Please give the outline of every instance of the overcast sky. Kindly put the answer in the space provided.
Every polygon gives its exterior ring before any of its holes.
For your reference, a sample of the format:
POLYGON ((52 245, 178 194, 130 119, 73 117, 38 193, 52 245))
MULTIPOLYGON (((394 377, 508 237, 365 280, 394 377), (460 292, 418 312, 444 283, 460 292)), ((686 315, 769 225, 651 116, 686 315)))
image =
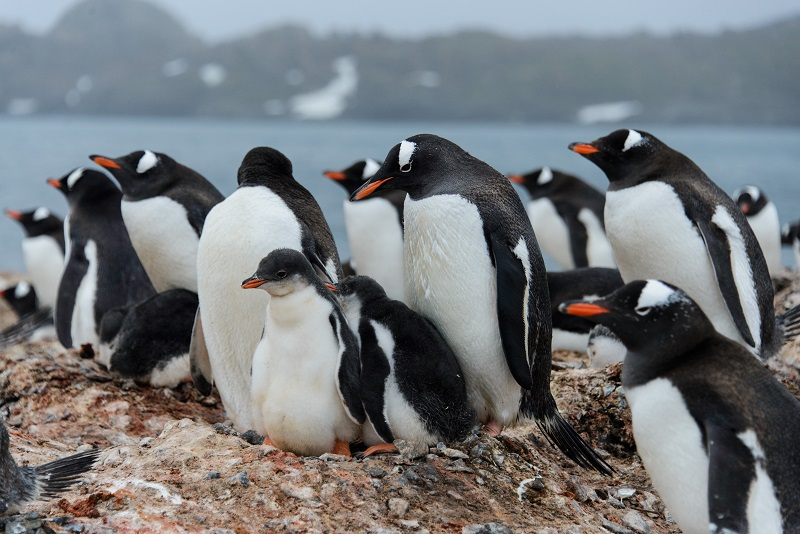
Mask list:
MULTIPOLYGON (((286 0, 278 2, 261 0, 149 0, 174 14, 194 33, 210 42, 217 42, 285 22, 301 23, 318 32, 339 31, 369 33, 377 31, 394 36, 411 38, 469 28, 481 28, 518 36, 571 35, 615 35, 646 31, 662 35, 680 31, 691 31, 708 33, 752 27, 790 15, 800 14, 800 3, 796 0, 670 0, 657 3, 645 0, 571 0, 560 2, 540 0, 491 0, 473 3, 438 0, 365 1, 361 0, 286 0)), ((0 22, 19 24, 28 30, 39 33, 48 30, 63 12, 80 0, 0 0, 0 22)))

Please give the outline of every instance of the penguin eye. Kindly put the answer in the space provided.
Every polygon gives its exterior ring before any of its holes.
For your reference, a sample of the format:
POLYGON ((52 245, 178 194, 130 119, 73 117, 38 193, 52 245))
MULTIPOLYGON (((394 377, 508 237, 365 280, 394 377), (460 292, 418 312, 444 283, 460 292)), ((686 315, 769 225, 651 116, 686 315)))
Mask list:
POLYGON ((642 316, 645 316, 649 314, 651 310, 651 307, 647 306, 648 307, 639 307, 635 309, 636 313, 642 316))
POLYGON ((281 270, 276 273, 276 276, 281 279, 286 277, 287 273, 285 270, 281 270))
POLYGON ((400 167, 400 171, 405 173, 410 171, 412 167, 411 162, 408 162, 400 167))

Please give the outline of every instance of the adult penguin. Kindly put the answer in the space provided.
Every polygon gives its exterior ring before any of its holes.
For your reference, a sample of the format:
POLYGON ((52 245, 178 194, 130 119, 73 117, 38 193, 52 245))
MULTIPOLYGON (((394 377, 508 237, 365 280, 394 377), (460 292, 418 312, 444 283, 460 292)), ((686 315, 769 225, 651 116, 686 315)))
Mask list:
POLYGON ((609 468, 559 414, 550 390, 551 316, 544 264, 529 220, 520 199, 507 179, 487 164, 470 155, 454 143, 435 135, 423 134, 406 139, 390 150, 381 169, 352 196, 358 201, 381 189, 402 189, 408 192, 404 208, 406 296, 410 307, 433 322, 455 353, 464 372, 470 403, 490 433, 497 434, 506 426, 516 424, 522 417, 532 417, 548 438, 578 464, 609 472, 609 468))
POLYGON ((783 270, 781 255, 781 229, 777 209, 775 205, 760 188, 754 185, 746 185, 735 190, 732 196, 740 210, 744 214, 754 233, 762 250, 771 275, 775 276, 783 270))

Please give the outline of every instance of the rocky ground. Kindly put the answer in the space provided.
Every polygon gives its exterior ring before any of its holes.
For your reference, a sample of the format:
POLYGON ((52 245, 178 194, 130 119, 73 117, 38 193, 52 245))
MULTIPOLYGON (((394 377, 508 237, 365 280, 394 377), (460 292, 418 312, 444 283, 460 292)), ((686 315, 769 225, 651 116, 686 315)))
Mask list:
MULTIPOLYGON (((86 355, 51 344, 20 344, 0 352, 0 414, 8 421, 14 457, 23 464, 40 464, 88 447, 103 448, 97 467, 61 499, 29 504, 22 515, 0 519, 6 532, 207 532, 212 533, 285 532, 421 532, 480 533, 679 532, 651 485, 635 451, 618 365, 600 369, 585 369, 585 355, 556 352, 552 388, 562 413, 597 447, 617 472, 610 478, 577 467, 547 443, 534 425, 513 429, 496 438, 475 434, 462 443, 444 444, 421 452, 402 448, 405 453, 352 461, 339 456, 300 457, 258 444, 253 445, 226 426, 219 398, 199 396, 189 383, 175 389, 154 389, 111 377, 86 355)), ((795 394, 800 386, 800 346, 795 342, 769 365, 795 394)), ((796 280, 778 296, 779 303, 800 301, 800 288, 796 280)), ((14 319, 5 313, 1 326, 14 319)))

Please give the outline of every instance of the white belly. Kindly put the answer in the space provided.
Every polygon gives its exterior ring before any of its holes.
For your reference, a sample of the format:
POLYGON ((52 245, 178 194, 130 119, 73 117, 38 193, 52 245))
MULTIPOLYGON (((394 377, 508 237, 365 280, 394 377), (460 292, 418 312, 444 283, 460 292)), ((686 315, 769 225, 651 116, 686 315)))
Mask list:
POLYGON ((51 236, 41 235, 41 236, 25 238, 22 242, 23 257, 26 270, 34 287, 39 305, 55 308, 60 280, 65 260, 64 255, 58 243, 51 236))
POLYGON ((583 333, 573 332, 556 328, 553 328, 552 335, 551 350, 562 350, 569 351, 586 352, 589 335, 588 333, 583 333))
POLYGON ((575 265, 570 246, 570 238, 568 228, 552 203, 549 199, 543 198, 528 202, 527 212, 539 244, 543 250, 559 264, 562 269, 567 270, 574 269, 575 265))
POLYGON ((121 204, 121 212, 133 246, 143 266, 155 288, 159 292, 180 288, 197 292, 197 263, 198 237, 188 220, 185 208, 179 203, 167 197, 159 196, 153 198, 132 202, 123 200, 121 204))
POLYGON ((703 240, 689 219, 685 217, 682 203, 672 188, 663 182, 655 181, 616 191, 609 191, 606 196, 605 215, 606 230, 621 276, 626 283, 640 279, 660 279, 681 288, 695 300, 720 333, 740 343, 745 344, 730 316, 717 283, 715 273, 703 240))
POLYGON ((655 488, 680 527, 685 533, 705 533, 709 532, 708 485, 709 460, 704 448, 699 428, 689 412, 679 391, 666 379, 657 379, 640 386, 626 390, 626 397, 631 407, 634 436, 638 452, 655 488))
POLYGON ((765 258, 770 274, 774 276, 782 271, 783 267, 781 259, 781 242, 780 225, 777 210, 774 204, 770 202, 757 214, 747 219, 758 241, 765 258))
POLYGON ((578 214, 578 220, 583 224, 586 229, 587 235, 587 258, 589 267, 604 267, 613 268, 617 266, 613 256, 613 252, 600 220, 597 217, 594 212, 587 208, 582 208, 578 214))
POLYGON ((345 224, 352 257, 351 261, 357 273, 375 279, 384 289, 389 297, 396 300, 404 300, 403 239, 403 235, 397 211, 390 202, 382 198, 375 198, 357 202, 344 201, 345 224))
POLYGON ((95 303, 97 288, 98 271, 97 248, 94 240, 89 240, 85 246, 85 255, 88 262, 88 268, 79 285, 76 293, 72 316, 71 329, 72 347, 79 347, 83 344, 92 344, 95 348, 99 347, 99 339, 95 319, 95 303))
POLYGON ((404 207, 406 293, 409 306, 433 322, 454 351, 464 372, 469 398, 481 422, 496 420, 504 425, 511 425, 518 415, 521 390, 508 369, 500 338, 496 299, 497 291, 495 270, 491 263, 478 210, 474 205, 458 195, 441 195, 417 201, 407 198, 404 207))
POLYGON ((258 345, 253 358, 252 403, 255 429, 270 438, 278 448, 302 455, 318 455, 332 451, 336 440, 351 442, 359 436, 359 426, 350 420, 345 411, 336 386, 336 378, 339 355, 339 343, 329 321, 332 306, 318 296, 311 286, 287 296, 271 299, 267 314, 264 337, 258 345))
POLYGON ((243 187, 209 211, 198 247, 198 294, 204 333, 214 380, 228 415, 238 430, 244 431, 252 428, 250 396, 250 376, 253 353, 261 337, 269 296, 265 291, 241 289, 241 282, 255 272, 261 259, 277 248, 289 248, 300 249, 300 229, 294 215, 280 198, 262 187, 243 187))

